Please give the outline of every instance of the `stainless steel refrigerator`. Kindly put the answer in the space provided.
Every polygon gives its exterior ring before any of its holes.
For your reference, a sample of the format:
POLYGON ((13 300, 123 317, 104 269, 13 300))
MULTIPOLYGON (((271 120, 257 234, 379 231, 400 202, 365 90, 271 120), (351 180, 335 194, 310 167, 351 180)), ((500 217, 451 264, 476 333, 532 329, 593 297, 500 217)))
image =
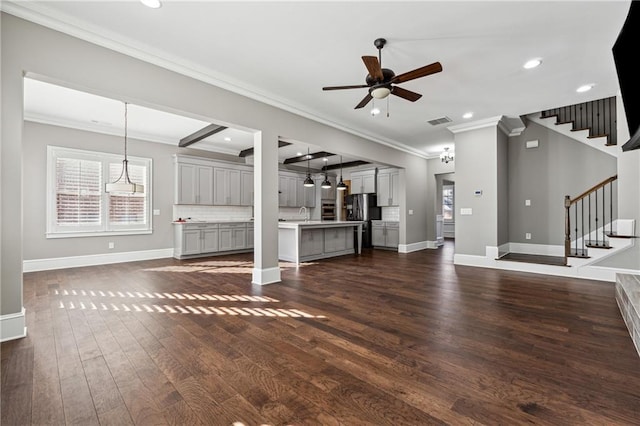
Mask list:
POLYGON ((364 221, 363 228, 362 243, 362 247, 368 248, 372 247, 371 222, 373 220, 381 220, 381 208, 377 206, 377 196, 374 192, 370 194, 355 194, 347 195, 346 199, 347 221, 364 221))

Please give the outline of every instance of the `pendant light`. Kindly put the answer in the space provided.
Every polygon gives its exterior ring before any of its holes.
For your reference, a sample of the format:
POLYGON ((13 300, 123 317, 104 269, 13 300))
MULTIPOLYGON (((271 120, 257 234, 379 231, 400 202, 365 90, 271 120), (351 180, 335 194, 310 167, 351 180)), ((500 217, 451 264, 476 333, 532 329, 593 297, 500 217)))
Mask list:
POLYGON ((339 182, 336 187, 337 190, 342 191, 346 190, 347 188, 346 184, 343 182, 342 171, 342 156, 340 156, 340 178, 339 182))
POLYGON ((144 185, 133 183, 130 179, 128 170, 127 147, 127 108, 128 104, 125 102, 124 140, 124 159, 121 173, 117 180, 112 183, 106 183, 105 189, 107 193, 127 193, 131 194, 136 193, 144 193, 144 185))
POLYGON ((332 185, 328 178, 328 175, 326 170, 325 168, 324 179, 324 180, 321 185, 321 188, 326 189, 331 189, 332 185))
POLYGON ((313 187, 315 184, 310 174, 310 167, 309 163, 310 159, 309 149, 308 147, 307 162, 307 175, 305 180, 304 181, 304 186, 307 187, 313 187))

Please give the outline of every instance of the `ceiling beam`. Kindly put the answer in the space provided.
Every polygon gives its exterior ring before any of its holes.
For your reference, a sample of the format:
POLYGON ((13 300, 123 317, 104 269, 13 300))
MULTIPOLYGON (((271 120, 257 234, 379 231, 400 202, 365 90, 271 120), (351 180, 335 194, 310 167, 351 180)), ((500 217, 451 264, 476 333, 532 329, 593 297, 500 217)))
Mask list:
MULTIPOLYGON (((243 150, 239 153, 239 157, 245 157, 253 155, 254 151, 254 148, 250 148, 243 150)), ((282 141, 279 141, 279 148, 285 147, 286 146, 291 145, 291 143, 282 141)))
POLYGON ((211 124, 181 139, 179 143, 179 147, 186 147, 202 140, 206 138, 223 130, 227 129, 227 127, 214 124, 211 124))
POLYGON ((290 158, 284 160, 283 164, 288 164, 307 161, 308 160, 312 160, 332 156, 336 154, 323 151, 314 153, 306 154, 290 158))
POLYGON ((323 171, 336 170, 342 168, 340 167, 346 168, 359 166, 363 165, 370 164, 369 162, 361 160, 354 160, 356 161, 345 162, 341 164, 339 163, 337 164, 324 166, 322 169, 323 171))

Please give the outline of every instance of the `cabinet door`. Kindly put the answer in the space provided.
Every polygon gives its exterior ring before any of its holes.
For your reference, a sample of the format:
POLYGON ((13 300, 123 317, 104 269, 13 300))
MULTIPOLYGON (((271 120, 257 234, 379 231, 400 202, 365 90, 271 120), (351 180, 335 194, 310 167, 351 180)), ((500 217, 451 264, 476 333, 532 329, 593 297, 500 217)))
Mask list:
POLYGON ((375 175, 376 174, 372 173, 363 176, 362 185, 363 189, 363 193, 374 193, 376 192, 375 183, 376 185, 375 179, 375 175))
POLYGON ((324 233, 322 229, 302 229, 301 232, 300 257, 304 257, 305 256, 322 254, 324 246, 324 233))
POLYGON ((201 231, 202 245, 202 253, 211 252, 217 252, 219 249, 219 242, 218 229, 205 229, 201 231))
POLYGON ((176 204, 196 204, 196 185, 197 179, 196 166, 191 164, 178 163, 176 169, 176 195, 175 200, 176 204))
POLYGON ((194 230, 184 230, 183 233, 182 243, 183 241, 182 254, 185 255, 197 254, 201 253, 201 231, 196 229, 194 230))
POLYGON ((391 173, 379 173, 377 179, 378 179, 377 192, 377 205, 381 207, 393 205, 391 203, 391 173))
POLYGON ((237 250, 246 248, 246 242, 247 238, 246 233, 246 228, 236 228, 232 229, 232 238, 233 250, 237 250))
POLYGON ((386 242, 385 246, 388 247, 392 247, 397 248, 399 245, 399 229, 396 227, 386 227, 386 242))
POLYGON ((288 177, 283 176, 279 176, 279 207, 283 207, 287 206, 288 198, 288 177))
POLYGON ((246 244, 247 248, 253 248, 254 246, 254 227, 252 226, 248 226, 247 229, 247 239, 246 244))
POLYGON ((298 204, 298 191, 302 192, 302 181, 295 177, 287 177, 287 190, 288 194, 287 207, 296 207, 301 206, 302 198, 298 204))
POLYGON ((241 204, 241 174, 239 170, 227 170, 226 178, 226 205, 233 205, 237 206, 241 204))
MULTIPOLYGON (((315 207, 316 203, 316 187, 315 185, 312 187, 304 187, 303 185, 303 205, 307 207, 315 207)), ((301 184, 303 184, 303 180, 301 184)))
POLYGON ((358 194, 363 193, 364 188, 363 187, 363 176, 361 175, 353 175, 352 173, 351 178, 351 186, 350 188, 351 194, 358 194))
POLYGON ((244 206, 249 206, 253 205, 254 199, 254 177, 253 172, 245 171, 241 171, 241 200, 240 204, 244 206))
POLYGON ((327 228, 324 233, 325 237, 325 244, 324 248, 325 252, 331 252, 344 251, 346 248, 346 228, 327 228))
POLYGON ((385 238, 385 230, 384 226, 373 226, 372 229, 372 245, 374 246, 383 247, 386 245, 385 238))
POLYGON ((390 174, 390 206, 399 206, 399 173, 400 172, 396 171, 390 174))
POLYGON ((222 251, 233 250, 233 244, 232 229, 228 228, 224 229, 222 227, 219 231, 219 250, 222 251))
POLYGON ((227 205, 227 176, 227 172, 225 169, 215 168, 214 173, 214 205, 227 205))
POLYGON ((336 199, 336 178, 332 176, 329 176, 328 179, 331 184, 331 188, 325 189, 326 188, 321 188, 321 199, 326 199, 335 201, 336 199))
POLYGON ((213 205, 213 196, 214 192, 213 183, 213 168, 206 166, 197 166, 197 179, 196 202, 198 204, 209 205, 213 205))

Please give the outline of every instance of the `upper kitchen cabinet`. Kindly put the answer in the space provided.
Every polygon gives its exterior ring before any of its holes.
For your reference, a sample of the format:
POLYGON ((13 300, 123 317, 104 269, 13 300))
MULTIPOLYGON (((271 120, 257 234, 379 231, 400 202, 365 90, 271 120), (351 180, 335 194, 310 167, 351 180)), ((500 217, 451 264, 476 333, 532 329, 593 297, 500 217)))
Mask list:
POLYGON ((399 206, 399 169, 379 169, 377 177, 377 205, 381 207, 390 206, 399 206))
POLYGON ((241 205, 241 174, 240 170, 218 167, 214 167, 214 205, 241 205))
POLYGON ((214 175, 212 166, 201 165, 188 163, 176 162, 176 167, 175 192, 175 204, 195 204, 212 205, 214 196, 213 181, 214 175))
MULTIPOLYGON (((334 176, 328 176, 328 180, 331 184, 331 188, 321 188, 321 199, 326 200, 335 200, 336 198, 336 184, 337 186, 336 177, 334 176)), ((321 175, 321 177, 320 181, 324 181, 324 175, 321 175)), ((317 179, 316 182, 318 181, 317 179)))
POLYGON ((304 185, 305 175, 290 173, 280 173, 279 178, 279 207, 315 207, 316 187, 305 187, 304 185))
POLYGON ((241 171, 241 206, 252 206, 254 202, 254 173, 250 171, 241 171))
POLYGON ((351 172, 351 186, 350 188, 351 194, 374 193, 376 192, 376 175, 375 170, 368 170, 364 171, 351 172))

